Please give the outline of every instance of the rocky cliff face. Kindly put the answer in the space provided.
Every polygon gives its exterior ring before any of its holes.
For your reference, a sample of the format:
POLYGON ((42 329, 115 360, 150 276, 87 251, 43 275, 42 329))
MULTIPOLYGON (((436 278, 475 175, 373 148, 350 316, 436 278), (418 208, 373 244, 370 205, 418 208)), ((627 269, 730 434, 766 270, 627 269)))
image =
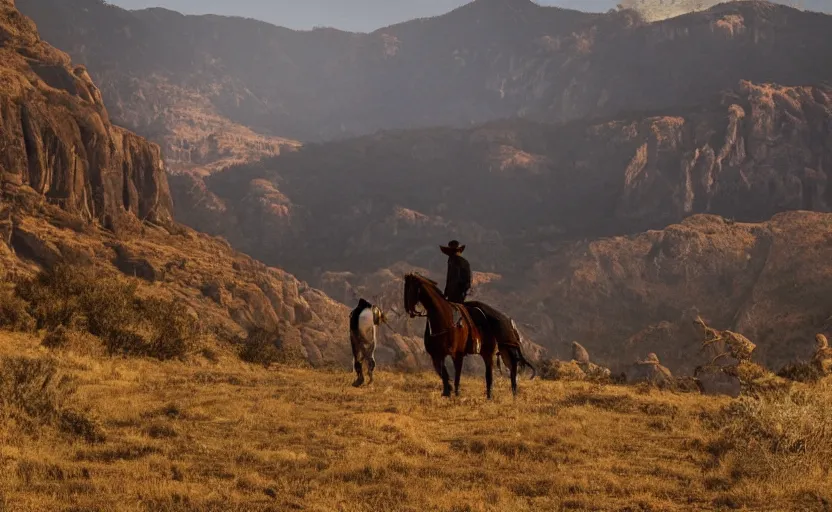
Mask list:
MULTIPOLYGON (((558 121, 617 114, 623 110, 663 109, 680 105, 695 105, 743 80, 791 85, 813 84, 832 79, 832 71, 816 63, 832 61, 832 17, 758 1, 730 3, 650 25, 631 10, 600 15, 539 6, 528 0, 479 0, 443 16, 388 27, 369 34, 351 34, 328 29, 301 33, 253 21, 212 16, 184 16, 160 9, 127 12, 95 0, 18 0, 21 9, 36 20, 48 40, 91 69, 116 120, 164 144, 166 155, 187 161, 189 148, 203 146, 205 136, 221 132, 222 123, 241 125, 266 133, 309 142, 372 133, 379 129, 445 125, 463 127, 500 118, 519 116, 538 121, 558 121)), ((227 146, 232 154, 254 156, 242 148, 258 146, 254 142, 227 146)))
POLYGON ((699 314, 711 324, 742 333, 758 344, 755 358, 775 368, 791 361, 811 358, 815 334, 831 330, 830 265, 832 214, 805 212, 790 212, 777 215, 771 221, 755 224, 735 223, 716 216, 698 215, 660 231, 573 244, 542 260, 529 272, 523 292, 511 296, 520 310, 531 312, 530 322, 537 327, 536 339, 547 340, 555 352, 566 356, 571 340, 579 340, 608 365, 627 364, 634 358, 655 351, 668 366, 689 371, 706 360, 700 350, 703 331, 693 323, 699 314))
POLYGON ((10 1, 0 5, 0 127, 0 180, 4 183, 29 186, 52 202, 89 220, 99 220, 114 226, 124 214, 132 214, 143 220, 166 222, 171 220, 172 207, 164 167, 158 147, 110 123, 100 92, 83 66, 73 66, 68 56, 40 40, 34 24, 16 10, 10 1))

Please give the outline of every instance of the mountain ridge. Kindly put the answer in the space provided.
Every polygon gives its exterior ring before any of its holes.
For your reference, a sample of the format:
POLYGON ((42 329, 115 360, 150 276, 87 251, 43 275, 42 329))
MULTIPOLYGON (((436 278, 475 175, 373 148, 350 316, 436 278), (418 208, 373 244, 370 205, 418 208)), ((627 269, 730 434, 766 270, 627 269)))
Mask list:
MULTIPOLYGON (((523 117, 538 121, 557 122, 587 117, 608 117, 626 109, 645 110, 700 103, 742 79, 791 85, 816 84, 832 77, 812 59, 832 58, 832 45, 822 36, 830 31, 832 17, 756 3, 735 3, 649 25, 631 10, 600 15, 536 6, 533 15, 507 23, 498 15, 478 17, 469 5, 444 16, 394 25, 365 35, 328 30, 296 32, 246 20, 125 11, 93 1, 21 0, 18 5, 38 22, 47 38, 87 66, 104 91, 115 120, 161 144, 172 167, 178 166, 182 145, 203 145, 207 134, 224 132, 223 123, 252 129, 282 150, 297 146, 289 141, 315 142, 372 133, 378 130, 442 125, 462 127, 502 118, 523 117), (205 127, 202 133, 187 133, 191 124, 205 127), (212 120, 202 120, 194 110, 213 115, 212 120), (803 51, 805 45, 813 45, 813 53, 803 51)), ((269 155, 268 151, 245 151, 232 141, 226 145, 231 159, 250 159, 269 155)))

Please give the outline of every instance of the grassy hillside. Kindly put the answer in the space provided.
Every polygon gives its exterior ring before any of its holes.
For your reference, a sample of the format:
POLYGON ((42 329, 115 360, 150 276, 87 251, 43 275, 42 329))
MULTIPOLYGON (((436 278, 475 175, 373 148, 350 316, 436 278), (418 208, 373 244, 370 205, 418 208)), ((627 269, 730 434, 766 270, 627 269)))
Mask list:
POLYGON ((0 412, 0 502, 8 511, 69 510, 346 510, 706 510, 747 507, 756 510, 826 510, 832 500, 830 464, 830 387, 822 385, 775 398, 730 400, 691 394, 670 394, 646 389, 544 381, 522 381, 519 399, 511 400, 507 379, 498 379, 494 403, 485 403, 481 376, 465 378, 462 398, 440 399, 436 377, 426 374, 378 374, 374 388, 354 390, 348 374, 283 367, 267 370, 229 360, 191 364, 96 358, 64 352, 47 353, 34 338, 0 333, 0 412), (14 379, 28 402, 43 405, 26 409, 8 383, 14 379), (75 389, 59 384, 61 374, 73 378, 75 389), (30 357, 25 378, 13 372, 30 357), (805 479, 782 477, 797 470, 805 479), (49 357, 57 373, 49 379, 49 357))

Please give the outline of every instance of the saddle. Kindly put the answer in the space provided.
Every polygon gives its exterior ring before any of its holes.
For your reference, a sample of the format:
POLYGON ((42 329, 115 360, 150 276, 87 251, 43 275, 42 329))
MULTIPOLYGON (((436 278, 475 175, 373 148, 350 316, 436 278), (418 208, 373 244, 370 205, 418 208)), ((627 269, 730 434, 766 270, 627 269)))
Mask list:
POLYGON ((467 325, 469 333, 469 339, 471 343, 467 348, 470 353, 479 354, 481 351, 481 341, 479 332, 467 309, 463 304, 451 303, 453 314, 453 320, 455 328, 463 328, 463 322, 467 325))

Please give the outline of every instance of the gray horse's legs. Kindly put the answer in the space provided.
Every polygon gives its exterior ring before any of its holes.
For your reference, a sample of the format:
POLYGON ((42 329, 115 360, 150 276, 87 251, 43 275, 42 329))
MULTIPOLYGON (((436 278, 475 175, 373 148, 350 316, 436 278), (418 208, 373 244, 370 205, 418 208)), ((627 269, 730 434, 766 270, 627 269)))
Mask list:
POLYGON ((354 368, 357 374, 357 379, 352 383, 353 387, 359 387, 364 384, 363 366, 362 362, 356 359, 354 363, 354 368))
POLYGON ((368 384, 372 384, 374 379, 373 374, 376 363, 374 358, 371 354, 368 360, 368 374, 369 380, 368 384))

